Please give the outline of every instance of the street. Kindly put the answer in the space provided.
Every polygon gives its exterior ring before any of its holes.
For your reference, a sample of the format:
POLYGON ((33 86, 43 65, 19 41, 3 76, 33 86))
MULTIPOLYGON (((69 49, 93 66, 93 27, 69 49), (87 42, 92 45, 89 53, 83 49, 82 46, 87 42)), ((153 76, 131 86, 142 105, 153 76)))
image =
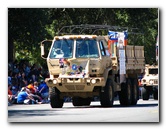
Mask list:
POLYGON ((150 99, 149 101, 144 101, 140 98, 137 105, 133 106, 125 107, 120 106, 120 105, 118 100, 114 101, 114 105, 113 107, 105 108, 101 107, 99 101, 91 102, 91 106, 74 107, 71 102, 65 102, 63 108, 54 108, 56 109, 51 108, 49 104, 33 105, 16 105, 8 106, 8 122, 159 122, 159 105, 157 100, 150 99))

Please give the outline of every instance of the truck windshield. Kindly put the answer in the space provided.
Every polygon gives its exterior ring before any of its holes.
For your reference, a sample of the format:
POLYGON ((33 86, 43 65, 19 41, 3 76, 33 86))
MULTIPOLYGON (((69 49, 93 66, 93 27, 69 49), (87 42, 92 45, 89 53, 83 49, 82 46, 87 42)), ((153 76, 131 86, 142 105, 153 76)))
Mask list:
POLYGON ((97 44, 95 39, 77 39, 76 42, 76 58, 95 58, 99 57, 98 48, 97 44))
POLYGON ((158 69, 157 68, 155 69, 149 69, 149 74, 158 74, 158 69))
POLYGON ((73 54, 73 52, 74 40, 70 39, 60 39, 62 40, 57 40, 55 41, 50 54, 50 58, 72 58, 73 54))

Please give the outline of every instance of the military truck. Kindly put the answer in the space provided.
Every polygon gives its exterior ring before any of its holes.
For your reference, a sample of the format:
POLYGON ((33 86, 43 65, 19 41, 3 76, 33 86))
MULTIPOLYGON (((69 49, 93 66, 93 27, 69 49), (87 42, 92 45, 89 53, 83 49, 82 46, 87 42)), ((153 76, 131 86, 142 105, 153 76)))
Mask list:
POLYGON ((144 71, 144 47, 142 46, 128 45, 124 44, 124 37, 119 34, 115 29, 120 27, 115 27, 107 25, 74 25, 69 27, 70 29, 70 33, 77 28, 81 29, 78 34, 59 34, 59 36, 55 36, 51 43, 52 44, 49 50, 48 57, 44 46, 48 43, 47 39, 41 42, 41 54, 42 58, 46 59, 50 77, 45 79, 46 82, 49 87, 50 102, 51 108, 62 108, 64 103, 64 99, 63 98, 67 96, 72 98, 72 102, 73 106, 89 106, 94 96, 99 96, 100 100, 101 106, 106 107, 111 107, 113 106, 115 94, 118 94, 120 103, 122 105, 128 106, 131 105, 136 105, 139 98, 138 83, 138 75, 144 71), (110 30, 114 30, 119 36, 108 33, 108 35, 100 35, 93 33, 100 29, 109 31, 110 30), (110 41, 114 36, 118 39, 117 41, 110 43, 110 41), (83 30, 88 30, 91 29, 91 34, 87 34, 87 31, 83 33, 83 30))
POLYGON ((142 93, 141 96, 142 94, 142 99, 145 100, 149 100, 150 96, 153 95, 153 98, 156 100, 158 100, 158 89, 159 81, 158 83, 159 78, 158 73, 158 64, 159 58, 158 56, 159 52, 158 54, 159 45, 158 47, 159 43, 159 38, 157 35, 156 46, 156 62, 153 63, 153 65, 147 64, 146 63, 144 75, 142 79, 141 80, 142 93))
POLYGON ((142 79, 141 78, 142 93, 142 99, 145 100, 149 100, 151 94, 152 95, 153 93, 153 98, 156 100, 158 100, 158 65, 152 65, 146 64, 145 67, 145 73, 142 79))

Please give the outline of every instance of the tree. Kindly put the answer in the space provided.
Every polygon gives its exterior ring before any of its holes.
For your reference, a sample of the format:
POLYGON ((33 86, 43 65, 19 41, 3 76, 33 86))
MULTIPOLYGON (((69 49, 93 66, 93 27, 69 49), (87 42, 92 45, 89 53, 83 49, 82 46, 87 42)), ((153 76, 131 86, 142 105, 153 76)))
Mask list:
POLYGON ((34 60, 34 62, 38 60, 40 55, 39 52, 40 54, 39 44, 42 39, 46 37, 50 37, 48 34, 46 28, 45 30, 46 23, 48 23, 49 19, 48 21, 49 17, 47 15, 48 12, 47 9, 39 9, 31 8, 33 9, 25 8, 9 8, 8 11, 8 28, 9 36, 8 34, 9 48, 8 47, 9 59, 12 60, 13 60, 12 53, 11 55, 12 51, 11 50, 15 50, 14 52, 16 57, 19 59, 21 58, 25 59, 24 58, 31 60, 34 60))
POLYGON ((44 65, 43 61, 40 57, 40 42, 45 39, 52 39, 63 26, 68 25, 92 24, 112 25, 133 28, 139 28, 138 32, 142 34, 135 36, 130 35, 129 39, 135 42, 130 42, 131 44, 144 45, 145 47, 145 54, 147 63, 151 62, 151 58, 155 58, 155 43, 158 32, 158 8, 9 8, 8 11, 8 53, 9 60, 14 60, 14 56, 17 60, 25 58, 29 60, 34 63, 39 63, 44 65))

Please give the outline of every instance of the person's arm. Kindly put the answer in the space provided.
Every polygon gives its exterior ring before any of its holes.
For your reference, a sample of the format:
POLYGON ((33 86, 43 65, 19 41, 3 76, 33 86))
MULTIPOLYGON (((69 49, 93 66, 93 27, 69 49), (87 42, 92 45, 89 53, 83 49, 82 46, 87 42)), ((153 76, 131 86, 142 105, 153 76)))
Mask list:
POLYGON ((31 95, 27 93, 27 98, 33 101, 35 101, 32 95, 31 95))
POLYGON ((43 86, 39 92, 40 94, 44 88, 43 86))

